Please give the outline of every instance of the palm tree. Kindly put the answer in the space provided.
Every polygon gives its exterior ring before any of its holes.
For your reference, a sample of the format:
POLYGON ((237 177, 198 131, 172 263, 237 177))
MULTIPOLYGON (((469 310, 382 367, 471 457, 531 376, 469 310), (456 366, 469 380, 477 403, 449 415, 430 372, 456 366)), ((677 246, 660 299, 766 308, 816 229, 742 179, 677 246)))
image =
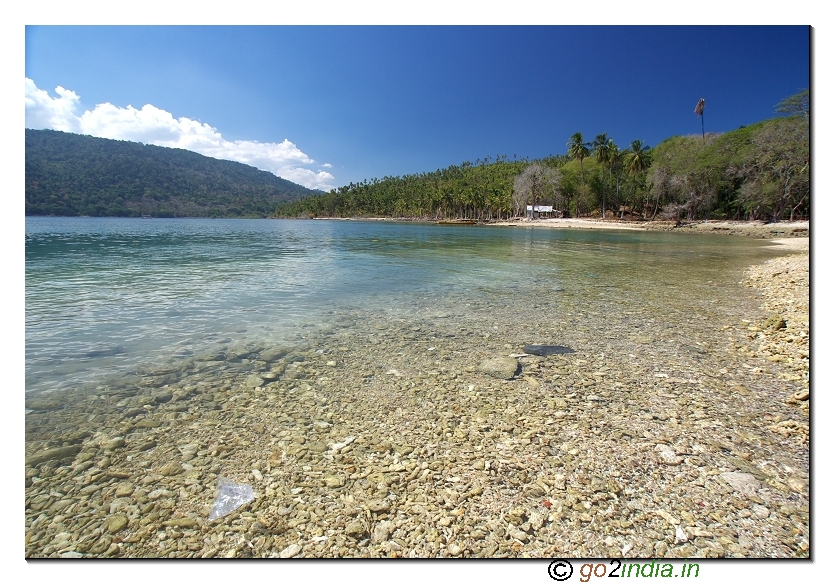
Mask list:
POLYGON ((568 148, 568 154, 571 158, 580 160, 581 178, 582 182, 584 186, 584 175, 583 160, 590 155, 589 144, 584 142, 584 138, 581 132, 577 132, 571 136, 570 140, 567 144, 568 148))
POLYGON ((705 99, 701 97, 698 102, 694 111, 695 114, 701 117, 702 129, 702 139, 705 144, 704 121, 704 115, 705 99))
MULTIPOLYGON (((612 139, 607 137, 607 133, 604 133, 597 136, 595 140, 592 144, 594 148, 594 157, 599 163, 605 166, 610 165, 616 147, 612 139)), ((602 213, 603 221, 605 218, 605 189, 604 182, 603 180, 602 195, 602 213)))
POLYGON ((627 151, 628 160, 626 167, 630 175, 635 176, 649 168, 650 164, 650 158, 649 156, 650 146, 644 146, 642 140, 635 140, 631 142, 631 150, 627 151))
POLYGON ((629 175, 634 179, 649 168, 651 164, 651 159, 650 152, 651 148, 638 139, 631 142, 631 149, 626 152, 626 169, 629 175))
POLYGON ((622 176, 622 171, 625 152, 620 150, 618 146, 614 143, 612 139, 609 139, 610 156, 609 157, 609 174, 615 178, 616 186, 616 200, 621 203, 620 194, 620 180, 622 176))

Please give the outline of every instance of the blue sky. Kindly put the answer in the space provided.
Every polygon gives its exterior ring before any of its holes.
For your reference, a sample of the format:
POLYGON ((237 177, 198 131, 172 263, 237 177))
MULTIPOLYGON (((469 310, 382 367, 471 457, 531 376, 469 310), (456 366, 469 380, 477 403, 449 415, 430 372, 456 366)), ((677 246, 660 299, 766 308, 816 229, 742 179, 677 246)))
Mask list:
POLYGON ((238 159, 304 184, 324 189, 375 177, 421 172, 499 154, 532 158, 565 153, 569 136, 580 130, 588 140, 605 131, 623 148, 636 138, 652 146, 675 134, 700 133, 700 119, 692 112, 700 96, 706 98, 705 123, 707 131, 726 131, 773 116, 775 103, 810 84, 809 29, 803 26, 377 26, 265 26, 261 27, 181 26, 124 27, 28 26, 25 37, 25 73, 33 107, 27 99, 27 127, 52 127, 96 135, 184 147, 219 157, 238 159), (62 100, 55 90, 59 86, 73 93, 62 100))

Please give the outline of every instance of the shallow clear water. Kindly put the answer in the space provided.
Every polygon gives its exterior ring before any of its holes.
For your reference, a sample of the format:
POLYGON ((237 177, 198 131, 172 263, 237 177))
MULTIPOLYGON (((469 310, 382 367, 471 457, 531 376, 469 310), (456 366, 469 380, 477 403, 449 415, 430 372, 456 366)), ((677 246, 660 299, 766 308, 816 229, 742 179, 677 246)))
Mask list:
MULTIPOLYGON (((772 255, 765 242, 736 237, 670 233, 445 226, 380 222, 255 220, 44 218, 26 218, 26 391, 39 391, 80 387, 145 366, 206 353, 234 343, 299 343, 313 330, 331 325, 335 319, 368 311, 395 320, 453 314, 464 316, 484 304, 498 317, 547 304, 549 312, 535 317, 555 317, 554 310, 584 310, 610 315, 634 309, 664 314, 685 313, 705 303, 720 304, 738 282, 742 268, 772 255)), ((352 324, 362 329, 361 317, 352 324)))

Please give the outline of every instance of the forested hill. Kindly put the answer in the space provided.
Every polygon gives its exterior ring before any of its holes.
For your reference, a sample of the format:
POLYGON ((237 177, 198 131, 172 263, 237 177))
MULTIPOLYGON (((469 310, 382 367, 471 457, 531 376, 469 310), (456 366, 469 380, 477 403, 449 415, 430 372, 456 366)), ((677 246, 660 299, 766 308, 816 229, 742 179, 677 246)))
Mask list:
POLYGON ((25 180, 26 215, 93 216, 215 217, 264 217, 272 215, 277 205, 321 193, 241 163, 210 158, 190 151, 48 130, 26 129, 25 180))
POLYGON ((588 143, 579 131, 569 138, 567 154, 536 160, 509 160, 506 156, 452 166, 431 172, 352 183, 325 193, 277 206, 276 213, 280 217, 343 217, 366 216, 415 217, 430 220, 457 218, 487 221, 525 215, 527 205, 551 206, 558 216, 585 216, 647 220, 660 217, 672 220, 728 219, 743 220, 792 220, 810 217, 810 118, 800 115, 772 118, 722 134, 703 134, 670 137, 653 148, 636 139, 623 149, 604 133, 588 143))

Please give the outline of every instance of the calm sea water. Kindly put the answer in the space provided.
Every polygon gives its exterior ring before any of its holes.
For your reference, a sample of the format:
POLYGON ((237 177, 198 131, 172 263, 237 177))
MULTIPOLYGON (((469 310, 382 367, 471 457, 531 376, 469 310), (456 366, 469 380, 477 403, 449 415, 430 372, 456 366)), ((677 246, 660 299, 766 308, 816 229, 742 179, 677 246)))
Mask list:
MULTIPOLYGON (((533 314, 541 297, 557 297, 566 305, 600 311, 642 305, 660 312, 710 302, 725 301, 743 267, 773 255, 764 242, 735 237, 616 231, 591 231, 519 228, 459 227, 381 222, 253 220, 45 218, 26 218, 26 391, 41 391, 80 387, 145 366, 201 354, 240 342, 272 343, 303 342, 305 335, 346 314, 376 313, 398 321, 435 312, 465 314, 483 302, 510 318, 528 309, 533 314)), ((362 327, 361 315, 353 324, 362 327)))

